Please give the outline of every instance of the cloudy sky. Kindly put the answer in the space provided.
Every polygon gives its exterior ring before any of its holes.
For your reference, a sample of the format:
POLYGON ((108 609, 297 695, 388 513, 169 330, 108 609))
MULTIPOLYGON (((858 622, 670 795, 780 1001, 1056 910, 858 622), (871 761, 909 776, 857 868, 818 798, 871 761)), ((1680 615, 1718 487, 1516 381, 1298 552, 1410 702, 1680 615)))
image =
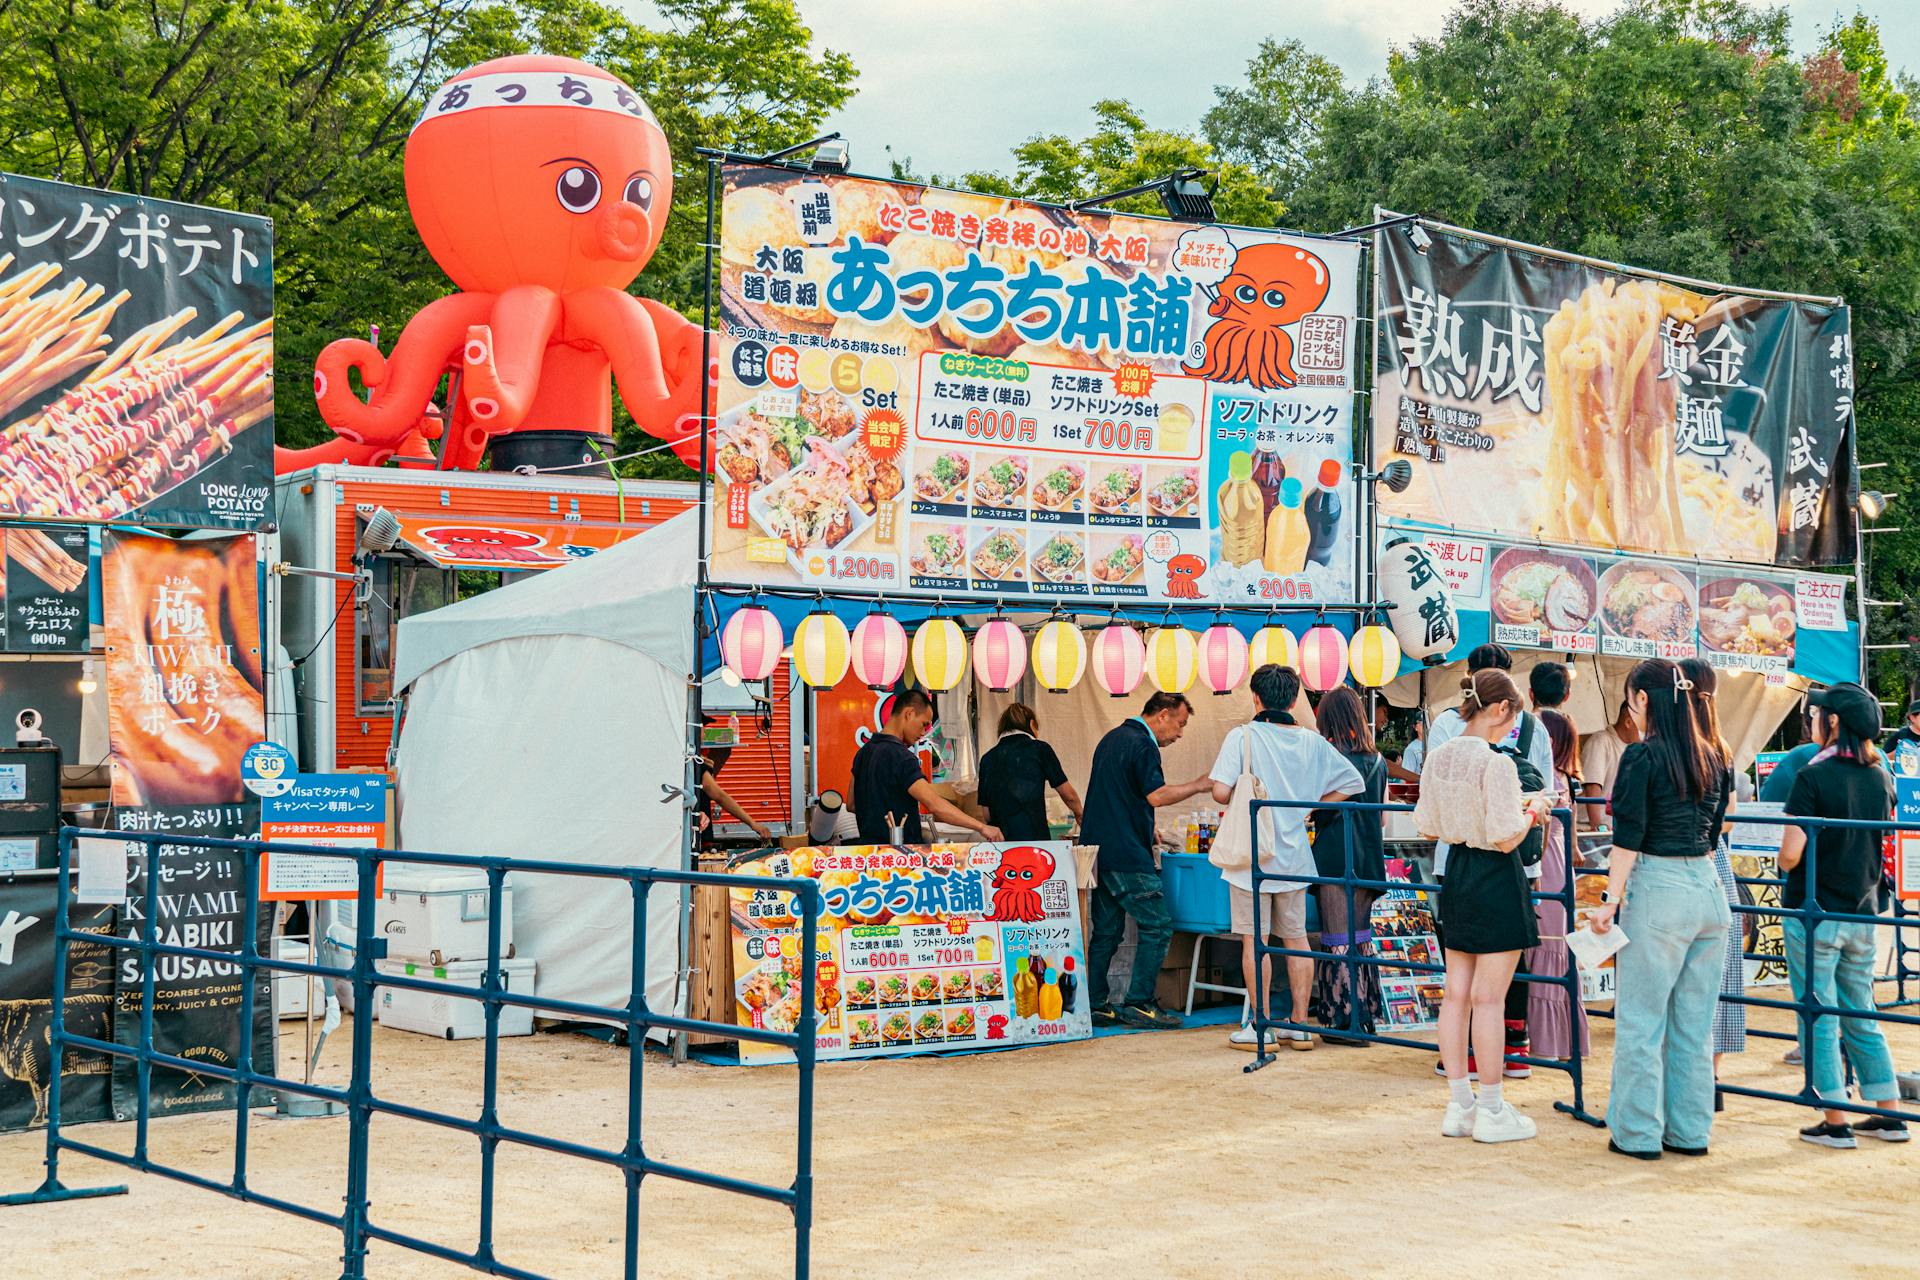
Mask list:
MULTIPOLYGON (((1082 134, 1090 125, 1090 103, 1107 96, 1129 99, 1156 126, 1191 129, 1212 101, 1214 84, 1236 82, 1261 37, 1296 38, 1335 61, 1356 84, 1382 72, 1390 45, 1438 33, 1449 5, 1440 0, 1343 0, 1315 3, 1269 0, 973 0, 961 6, 927 0, 798 0, 820 46, 850 53, 860 72, 856 97, 827 123, 848 135, 856 171, 884 172, 887 146, 923 173, 1008 168, 1011 148, 1035 133, 1082 134)), ((1859 7, 1878 19, 1894 66, 1920 72, 1920 0, 1788 0, 1797 48, 1809 48, 1820 29, 1859 7)), ((1568 8, 1598 16, 1617 7, 1616 0, 1560 0, 1568 8)), ((630 6, 645 17, 649 6, 637 0, 630 6)))

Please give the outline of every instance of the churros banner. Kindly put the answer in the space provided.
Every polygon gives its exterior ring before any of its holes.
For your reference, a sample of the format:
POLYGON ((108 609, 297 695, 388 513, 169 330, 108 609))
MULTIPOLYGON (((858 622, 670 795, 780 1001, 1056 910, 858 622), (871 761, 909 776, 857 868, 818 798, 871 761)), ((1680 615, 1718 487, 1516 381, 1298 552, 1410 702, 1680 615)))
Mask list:
MULTIPOLYGON (((1085 1039, 1092 1035, 1077 881, 1071 846, 1062 841, 1027 845, 850 846, 754 851, 734 858, 731 874, 817 878, 824 894, 815 991, 802 991, 798 907, 789 895, 772 890, 729 890, 738 1024, 792 1032, 809 995, 816 1003, 818 1056, 822 1061, 1085 1039)), ((742 1043, 741 1061, 754 1064, 794 1060, 778 1048, 742 1043)))
POLYGON ((4 547, 4 648, 9 652, 42 653, 86 653, 89 645, 88 595, 89 533, 84 527, 12 524, 0 531, 0 546, 4 547))
POLYGON ((249 746, 265 738, 258 554, 254 535, 184 541, 111 530, 103 536, 102 571, 113 802, 117 805, 173 806, 230 804, 244 799, 239 762, 249 746))
POLYGON ((1853 559, 1853 377, 1849 316, 1846 307, 1700 292, 1662 279, 1620 274, 1435 228, 1424 251, 1401 229, 1381 233, 1373 445, 1376 464, 1411 459, 1414 483, 1402 494, 1378 491, 1386 515, 1445 529, 1632 552, 1786 567, 1843 563, 1853 559))
POLYGON ((1067 209, 906 184, 739 164, 725 169, 719 280, 721 341, 711 573, 715 580, 928 595, 965 592, 1022 598, 1293 603, 1352 599, 1355 507, 1350 472, 1358 243, 1067 209))
POLYGON ((0 516, 199 527, 254 528, 270 519, 273 444, 272 225, 262 218, 11 175, 0 175, 0 516))

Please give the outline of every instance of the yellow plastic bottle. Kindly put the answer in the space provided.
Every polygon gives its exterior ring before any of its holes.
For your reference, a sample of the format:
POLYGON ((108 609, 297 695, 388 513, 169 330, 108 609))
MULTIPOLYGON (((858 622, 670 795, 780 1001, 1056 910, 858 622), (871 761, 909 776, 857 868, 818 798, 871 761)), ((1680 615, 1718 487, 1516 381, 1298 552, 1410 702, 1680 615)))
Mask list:
POLYGON ((1228 460, 1229 477, 1216 491, 1223 560, 1232 565, 1243 565, 1261 558, 1266 535, 1264 497, 1259 485, 1252 478, 1252 459, 1250 453, 1239 451, 1231 454, 1228 460))
POLYGON ((1017 1017, 1031 1017, 1036 1013, 1038 998, 1038 983, 1029 970, 1029 961, 1023 957, 1016 962, 1016 971, 1013 982, 1015 1013, 1017 1017))
POLYGON ((975 938, 976 962, 981 963, 991 963, 994 958, 993 940, 983 934, 975 938))
POLYGON ((1047 983, 1039 989, 1037 1000, 1039 1016, 1044 1021, 1056 1021, 1062 1016, 1063 998, 1055 977, 1055 973, 1050 971, 1047 983))
POLYGON ((1268 572, 1281 576, 1297 575, 1303 571, 1311 541, 1311 532, 1303 511, 1303 486, 1296 476, 1288 476, 1280 486, 1279 501, 1268 518, 1262 564, 1268 572))

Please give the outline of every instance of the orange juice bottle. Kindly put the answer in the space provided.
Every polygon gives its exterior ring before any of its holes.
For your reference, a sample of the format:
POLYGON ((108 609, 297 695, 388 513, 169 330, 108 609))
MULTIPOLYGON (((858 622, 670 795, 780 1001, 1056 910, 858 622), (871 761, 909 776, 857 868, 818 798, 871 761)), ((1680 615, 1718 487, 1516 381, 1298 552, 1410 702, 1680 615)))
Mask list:
POLYGON ((1062 1016, 1063 997, 1057 982, 1057 972, 1050 971, 1045 985, 1040 988, 1037 998, 1039 1017, 1045 1021, 1056 1021, 1062 1016))
POLYGON ((1312 535, 1303 510, 1303 486, 1297 476, 1289 476, 1281 483, 1279 501, 1268 518, 1262 566, 1269 572, 1281 576, 1297 575, 1303 571, 1312 535))

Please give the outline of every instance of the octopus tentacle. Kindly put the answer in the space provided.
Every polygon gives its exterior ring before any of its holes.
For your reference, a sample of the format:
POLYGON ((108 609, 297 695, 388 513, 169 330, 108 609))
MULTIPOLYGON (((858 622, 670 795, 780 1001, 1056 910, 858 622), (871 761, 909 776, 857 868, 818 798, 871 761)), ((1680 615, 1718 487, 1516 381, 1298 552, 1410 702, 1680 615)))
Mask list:
POLYGON ((543 286, 514 286, 499 295, 490 312, 490 323, 476 323, 467 327, 461 356, 464 367, 462 395, 472 418, 493 432, 511 432, 524 422, 537 394, 546 350, 560 322, 562 306, 559 296, 543 286))
POLYGON ((492 295, 459 293, 440 298, 422 308, 406 326, 390 357, 383 356, 372 344, 358 339, 340 339, 324 349, 316 362, 315 395, 323 421, 350 442, 397 448, 417 425, 443 372, 460 348, 469 325, 484 322, 493 303, 492 295), (348 374, 357 370, 372 393, 365 403, 353 393, 348 374))

